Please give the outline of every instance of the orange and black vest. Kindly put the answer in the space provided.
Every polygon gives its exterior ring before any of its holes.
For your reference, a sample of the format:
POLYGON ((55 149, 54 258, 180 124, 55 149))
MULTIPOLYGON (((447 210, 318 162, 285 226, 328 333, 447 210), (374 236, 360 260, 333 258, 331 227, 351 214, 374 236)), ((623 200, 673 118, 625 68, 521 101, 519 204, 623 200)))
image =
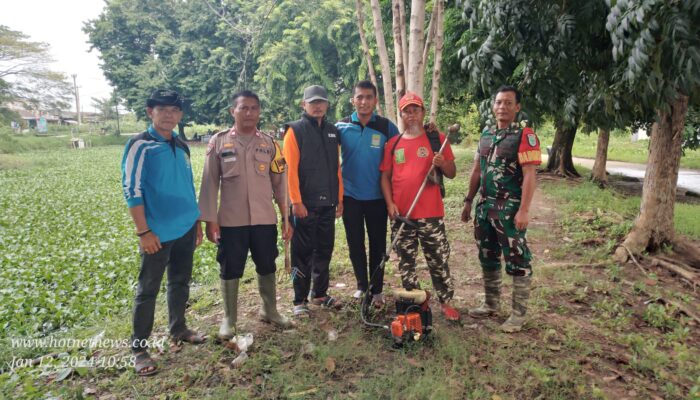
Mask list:
POLYGON ((299 164, 298 168, 299 186, 303 204, 307 207, 337 206, 339 185, 338 179, 339 146, 339 135, 335 125, 328 123, 324 117, 320 127, 315 119, 310 118, 307 114, 303 114, 302 119, 286 124, 293 129, 299 150, 299 164))

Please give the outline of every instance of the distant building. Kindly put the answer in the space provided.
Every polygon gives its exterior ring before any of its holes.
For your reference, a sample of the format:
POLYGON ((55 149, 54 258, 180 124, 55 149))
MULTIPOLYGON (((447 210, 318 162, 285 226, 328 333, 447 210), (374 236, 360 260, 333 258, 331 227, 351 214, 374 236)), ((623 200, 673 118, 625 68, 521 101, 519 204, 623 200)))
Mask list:
MULTIPOLYGON (((72 111, 50 111, 28 110, 16 105, 11 105, 9 109, 18 114, 23 122, 22 125, 33 129, 37 129, 37 123, 42 116, 48 125, 77 125, 77 113, 72 111)), ((88 112, 82 112, 81 114, 83 123, 91 123, 95 124, 100 122, 101 118, 101 114, 88 112)))

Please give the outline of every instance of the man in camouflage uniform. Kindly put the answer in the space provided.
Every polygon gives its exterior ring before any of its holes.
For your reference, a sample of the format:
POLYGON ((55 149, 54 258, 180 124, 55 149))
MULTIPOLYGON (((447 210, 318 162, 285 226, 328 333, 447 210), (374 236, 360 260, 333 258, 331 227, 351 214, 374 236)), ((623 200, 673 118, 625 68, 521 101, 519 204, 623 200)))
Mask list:
POLYGON ((468 311, 471 317, 485 317, 495 314, 500 307, 501 267, 500 257, 502 251, 506 264, 506 274, 513 276, 513 293, 512 312, 508 320, 500 326, 504 332, 520 332, 525 321, 531 281, 531 255, 526 242, 526 230, 529 220, 529 210, 536 186, 536 166, 541 163, 539 140, 531 128, 522 127, 515 122, 516 115, 520 110, 520 94, 513 86, 503 86, 497 90, 493 108, 498 126, 487 128, 482 132, 470 180, 462 216, 464 222, 469 221, 474 197, 478 191, 480 195, 475 214, 474 233, 479 251, 479 258, 484 275, 485 301, 480 307, 468 311))
POLYGON ((400 114, 406 129, 401 135, 393 137, 386 143, 382 162, 380 166, 382 191, 387 205, 388 215, 394 222, 392 228, 392 237, 396 235, 401 224, 397 217, 402 216, 410 219, 402 231, 395 250, 400 259, 399 266, 404 289, 411 290, 420 288, 416 274, 415 265, 419 242, 423 250, 434 287, 437 293, 443 315, 447 320, 456 321, 460 319, 460 313, 450 305, 454 292, 448 265, 450 249, 446 234, 444 222, 444 207, 439 184, 433 183, 427 184, 413 209, 411 205, 418 194, 424 178, 432 165, 447 178, 453 179, 456 174, 456 166, 449 142, 445 144, 442 154, 434 152, 427 131, 443 144, 447 138, 432 127, 423 125, 425 111, 422 99, 414 93, 408 92, 399 102, 400 114))

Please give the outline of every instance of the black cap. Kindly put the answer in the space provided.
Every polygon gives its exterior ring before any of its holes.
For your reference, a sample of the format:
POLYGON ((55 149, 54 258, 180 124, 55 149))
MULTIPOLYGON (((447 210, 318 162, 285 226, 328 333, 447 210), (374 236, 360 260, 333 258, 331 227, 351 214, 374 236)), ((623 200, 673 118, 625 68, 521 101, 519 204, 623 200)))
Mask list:
POLYGON ((150 97, 146 103, 147 107, 151 108, 158 105, 163 106, 175 106, 182 109, 182 98, 177 92, 173 90, 163 89, 158 89, 153 91, 150 97))
POLYGON ((304 96, 303 98, 304 102, 311 102, 319 100, 328 101, 328 97, 326 89, 324 87, 317 85, 306 87, 304 91, 304 96))

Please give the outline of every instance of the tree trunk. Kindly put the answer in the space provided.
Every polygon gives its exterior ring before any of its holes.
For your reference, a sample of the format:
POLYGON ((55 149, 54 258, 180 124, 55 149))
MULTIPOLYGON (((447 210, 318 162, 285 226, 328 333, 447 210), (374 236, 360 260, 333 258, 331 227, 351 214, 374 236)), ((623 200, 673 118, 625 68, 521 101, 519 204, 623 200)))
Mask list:
POLYGON ((596 183, 601 187, 605 187, 607 184, 607 175, 606 166, 610 131, 608 129, 600 128, 599 131, 597 145, 596 156, 591 175, 591 180, 596 183))
POLYGON ((435 0, 437 11, 436 9, 437 14, 435 26, 435 39, 434 60, 432 81, 431 96, 430 121, 434 123, 436 122, 438 108, 439 92, 441 73, 441 67, 443 44, 444 20, 444 0, 435 0))
POLYGON ((407 89, 423 97, 423 87, 422 62, 423 42, 425 19, 425 0, 411 0, 411 7, 409 49, 408 78, 407 89))
POLYGON ((438 16, 438 1, 436 0, 434 3, 432 12, 427 31, 426 39, 424 44, 422 56, 422 64, 421 73, 424 77, 425 73, 425 68, 428 62, 429 51, 432 44, 435 38, 436 30, 436 19, 438 16))
POLYGON ((405 0, 399 0, 400 12, 400 26, 403 48, 403 60, 404 68, 408 68, 408 59, 409 59, 408 55, 409 49, 407 35, 406 23, 406 19, 405 0))
POLYGON ((577 124, 572 127, 560 121, 556 123, 556 130, 554 139, 546 168, 545 170, 551 172, 564 176, 571 177, 580 177, 573 164, 572 157, 572 150, 577 128, 577 124))
MULTIPOLYGON (((399 99, 404 95, 406 90, 405 75, 405 65, 403 61, 404 47, 406 45, 402 40, 402 34, 401 29, 402 25, 401 20, 401 10, 400 3, 404 0, 392 0, 392 13, 393 17, 392 21, 394 44, 395 70, 396 86, 396 98, 399 99)), ((403 131, 403 123, 397 109, 397 119, 400 131, 403 131)))
POLYGON ((373 17, 374 26, 377 43, 377 48, 381 64, 385 106, 386 116, 391 119, 395 114, 393 90, 391 71, 386 44, 384 38, 381 12, 379 2, 379 0, 371 0, 371 6, 373 17))
POLYGON ((673 218, 676 194, 676 190, 682 147, 685 118, 688 108, 688 97, 680 95, 671 106, 669 112, 657 111, 657 122, 653 123, 649 146, 649 154, 643 188, 640 212, 632 229, 621 246, 615 251, 615 260, 622 263, 627 261, 627 250, 634 254, 639 254, 646 250, 651 251, 656 251, 663 245, 673 241, 675 234, 673 218))
MULTIPOLYGON (((357 23, 362 45, 363 51, 368 68, 369 73, 371 82, 378 88, 377 80, 371 55, 369 51, 369 47, 366 38, 364 28, 364 22, 362 0, 356 0, 357 23)), ((380 103, 381 102, 377 102, 377 110, 378 114, 382 115, 382 109, 380 103)), ((377 93, 378 98, 380 93, 377 93)))

